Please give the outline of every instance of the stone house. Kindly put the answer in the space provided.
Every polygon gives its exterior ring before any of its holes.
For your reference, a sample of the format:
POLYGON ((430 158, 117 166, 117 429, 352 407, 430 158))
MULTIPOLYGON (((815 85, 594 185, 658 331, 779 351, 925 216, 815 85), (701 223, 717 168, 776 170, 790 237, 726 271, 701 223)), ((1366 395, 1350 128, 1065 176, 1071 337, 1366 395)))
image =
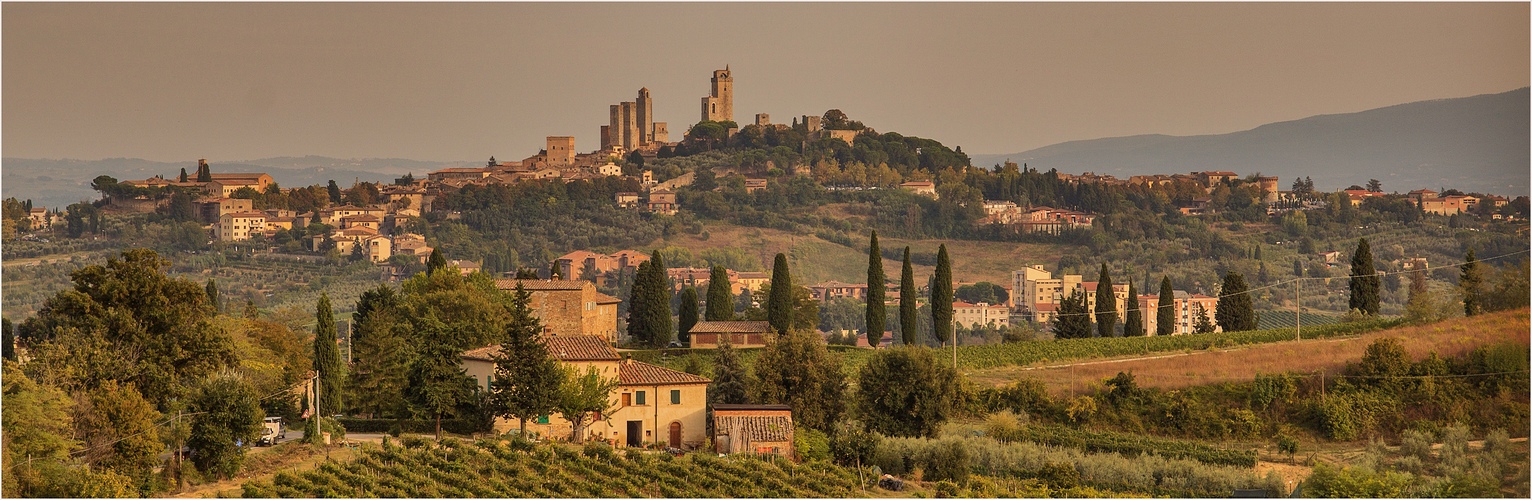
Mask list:
POLYGON ((266 215, 261 212, 236 212, 226 213, 220 216, 219 223, 215 229, 215 236, 222 241, 242 241, 250 239, 254 234, 264 234, 266 227, 266 215))
POLYGON ((620 299, 597 292, 594 283, 581 280, 532 280, 500 279, 495 283, 501 290, 513 290, 520 284, 531 293, 530 306, 543 324, 545 333, 555 336, 586 335, 600 337, 611 343, 616 343, 617 325, 617 309, 620 299))
POLYGON ((214 198, 198 202, 198 214, 202 221, 209 223, 218 223, 224 214, 233 213, 254 212, 253 200, 233 198, 214 198))
MULTIPOLYGON (((544 335, 539 339, 559 363, 583 373, 592 368, 604 377, 617 380, 618 385, 611 395, 612 408, 606 413, 596 415, 586 424, 582 438, 608 442, 616 446, 636 447, 656 443, 675 448, 689 449, 701 446, 706 442, 706 390, 710 379, 624 358, 603 338, 583 335, 562 336, 544 335)), ((493 357, 501 347, 495 345, 463 352, 460 357, 466 375, 472 378, 479 390, 489 390, 495 373, 493 357)), ((571 423, 557 415, 545 415, 527 422, 528 431, 552 438, 567 439, 573 437, 571 423)), ((494 425, 496 433, 518 428, 519 422, 507 419, 497 419, 494 425)))
POLYGON ((912 192, 918 195, 926 196, 937 199, 938 195, 933 181, 910 181, 899 184, 899 187, 912 192))
POLYGON ((847 297, 866 301, 868 291, 868 284, 853 284, 843 283, 836 281, 832 281, 809 286, 811 297, 822 302, 836 298, 847 297))
POLYGON ((676 193, 668 189, 656 189, 650 192, 650 199, 647 206, 649 212, 670 215, 675 215, 678 211, 679 206, 676 199, 676 193))
POLYGON ((1009 308, 1002 304, 979 303, 975 304, 961 301, 952 302, 953 309, 953 324, 962 326, 970 329, 982 327, 992 327, 1004 328, 1009 326, 1009 308))
POLYGON ((207 183, 205 188, 208 196, 228 198, 233 192, 243 188, 248 187, 258 192, 264 192, 269 184, 275 181, 270 175, 263 173, 213 173, 211 182, 207 183))
POLYGON ((786 405, 717 404, 713 405, 713 441, 716 454, 750 453, 775 454, 791 458, 796 453, 793 447, 794 435, 791 408, 786 405))
MULTIPOLYGON (((1213 322, 1218 298, 1199 294, 1193 294, 1178 290, 1173 292, 1172 303, 1172 309, 1175 315, 1173 330, 1173 335, 1189 334, 1194 332, 1200 308, 1206 312, 1209 320, 1213 322)), ((1160 303, 1159 296, 1155 295, 1142 295, 1138 297, 1140 310, 1144 323, 1146 335, 1154 335, 1157 329, 1158 321, 1158 307, 1160 303)), ((1223 331, 1215 323, 1215 331, 1223 331)))

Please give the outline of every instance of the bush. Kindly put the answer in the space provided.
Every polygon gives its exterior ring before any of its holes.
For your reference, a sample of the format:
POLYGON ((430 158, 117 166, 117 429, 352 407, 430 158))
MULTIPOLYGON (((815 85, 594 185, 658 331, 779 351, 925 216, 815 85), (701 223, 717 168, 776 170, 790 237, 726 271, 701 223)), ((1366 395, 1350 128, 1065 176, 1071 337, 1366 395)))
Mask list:
POLYGON ((823 432, 798 425, 794 433, 794 447, 799 459, 808 462, 829 460, 831 456, 829 439, 823 432))
POLYGON ((591 441, 584 444, 582 453, 587 457, 605 461, 611 461, 616 458, 616 454, 612 447, 602 442, 591 441))
POLYGON ((960 482, 966 481, 969 474, 969 454, 961 442, 953 441, 929 447, 916 457, 921 469, 924 473, 924 479, 928 481, 937 481, 948 480, 960 482))
POLYGON ((1398 472, 1376 472, 1360 468, 1342 467, 1338 468, 1322 463, 1316 466, 1313 473, 1301 486, 1303 495, 1312 498, 1393 498, 1407 496, 1407 489, 1413 479, 1410 474, 1398 472))
POLYGON ((1428 461, 1433 458, 1431 449, 1433 438, 1429 432, 1414 429, 1410 429, 1403 432, 1401 439, 1400 450, 1401 454, 1411 457, 1415 457, 1418 461, 1428 461))
POLYGON ((1037 478, 1047 484, 1050 488, 1061 489, 1076 488, 1079 484, 1080 474, 1071 463, 1048 462, 1037 472, 1037 478))
MULTIPOLYGON (((396 436, 405 432, 414 433, 434 433, 436 428, 436 422, 432 420, 367 419, 350 417, 341 417, 327 420, 337 422, 346 432, 357 433, 387 433, 396 436)), ((449 433, 464 435, 471 435, 483 431, 481 423, 470 419, 442 419, 442 430, 449 433)))

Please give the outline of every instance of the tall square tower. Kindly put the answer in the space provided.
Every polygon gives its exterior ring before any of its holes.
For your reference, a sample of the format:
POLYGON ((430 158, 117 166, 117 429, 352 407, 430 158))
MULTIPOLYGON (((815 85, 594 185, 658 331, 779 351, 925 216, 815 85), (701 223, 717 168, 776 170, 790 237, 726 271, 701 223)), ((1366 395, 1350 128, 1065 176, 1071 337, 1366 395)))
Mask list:
POLYGON ((733 79, 727 65, 724 70, 714 70, 711 82, 711 91, 709 96, 702 98, 702 108, 701 119, 705 121, 733 121, 732 104, 733 79))

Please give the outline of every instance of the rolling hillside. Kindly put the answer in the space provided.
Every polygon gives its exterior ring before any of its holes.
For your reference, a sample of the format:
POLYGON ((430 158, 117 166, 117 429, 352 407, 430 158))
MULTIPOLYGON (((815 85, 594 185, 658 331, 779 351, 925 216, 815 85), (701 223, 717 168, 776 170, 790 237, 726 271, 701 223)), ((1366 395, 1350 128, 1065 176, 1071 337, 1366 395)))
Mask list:
POLYGON ((1529 90, 1524 88, 1502 93, 1416 102, 1353 113, 1325 115, 1264 125, 1250 130, 1214 135, 1185 136, 1145 135, 1065 142, 1018 153, 972 156, 973 165, 989 166, 1009 159, 1044 171, 1051 169, 1073 173, 1088 171, 1125 177, 1137 174, 1170 173, 1206 170, 1231 170, 1245 175, 1257 172, 1280 176, 1284 190, 1295 176, 1311 176, 1320 190, 1334 190, 1375 178, 1381 180, 1385 190, 1403 192, 1418 188, 1452 188, 1514 196, 1526 194, 1529 188, 1529 90))

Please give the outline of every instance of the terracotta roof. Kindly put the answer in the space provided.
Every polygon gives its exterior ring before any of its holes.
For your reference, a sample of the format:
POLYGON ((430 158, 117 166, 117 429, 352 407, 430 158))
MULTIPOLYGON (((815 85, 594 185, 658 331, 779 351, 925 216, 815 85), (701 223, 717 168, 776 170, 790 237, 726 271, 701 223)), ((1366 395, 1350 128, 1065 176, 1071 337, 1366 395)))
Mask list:
POLYGON ((725 433, 738 431, 741 436, 731 436, 731 438, 742 438, 746 442, 775 442, 788 441, 792 439, 793 424, 790 416, 780 415, 769 416, 723 415, 714 415, 714 427, 725 433))
POLYGON ((699 333, 766 333, 771 331, 770 323, 766 321, 698 321, 689 332, 694 334, 699 333))
POLYGON ((519 282, 524 288, 530 291, 543 290, 580 290, 585 286, 590 284, 590 282, 581 280, 536 280, 526 279, 522 280, 512 279, 500 279, 496 281, 496 287, 504 290, 514 290, 519 282))
MULTIPOLYGON (((602 337, 582 335, 560 336, 545 336, 539 338, 552 356, 561 361, 616 361, 621 359, 620 355, 602 337)), ((461 358, 488 361, 494 361, 493 357, 500 349, 501 345, 497 344, 466 351, 461 354, 461 358)))
POLYGON ((620 303, 621 299, 598 292, 596 294, 596 302, 599 304, 611 304, 620 303))
POLYGON ((361 214, 359 215, 354 215, 346 216, 341 219, 344 221, 359 221, 368 222, 366 221, 376 222, 380 220, 378 217, 372 215, 366 214, 361 214))
POLYGON ((1055 312, 1058 308, 1058 304, 1050 303, 1038 303, 1033 306, 1035 311, 1040 312, 1055 312))
POLYGON ((264 218, 267 217, 266 214, 258 212, 234 212, 232 213, 223 214, 226 216, 243 218, 260 217, 264 218))
POLYGON ((705 384, 712 381, 707 378, 641 362, 629 360, 619 365, 619 385, 658 385, 681 384, 705 384))

